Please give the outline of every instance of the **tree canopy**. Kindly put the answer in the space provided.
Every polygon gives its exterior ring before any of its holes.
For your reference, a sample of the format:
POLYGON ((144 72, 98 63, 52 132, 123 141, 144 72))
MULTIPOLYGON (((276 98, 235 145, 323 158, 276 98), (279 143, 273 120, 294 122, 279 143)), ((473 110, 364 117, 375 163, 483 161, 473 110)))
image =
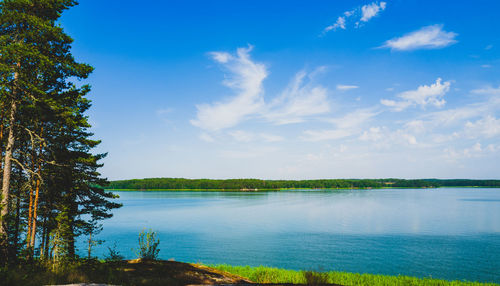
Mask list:
POLYGON ((0 152, 2 179, 0 183, 2 188, 0 223, 0 234, 2 258, 17 258, 22 251, 29 258, 37 254, 43 257, 75 257, 75 237, 98 227, 97 221, 111 216, 110 210, 120 205, 112 202, 114 195, 102 189, 108 182, 100 176, 98 169, 103 165, 99 162, 105 155, 91 152, 101 141, 93 139, 86 111, 92 106, 87 96, 90 91, 90 85, 78 85, 74 82, 87 78, 93 69, 90 65, 77 62, 71 53, 72 40, 57 22, 64 11, 78 4, 72 0, 5 0, 0 3, 0 152))

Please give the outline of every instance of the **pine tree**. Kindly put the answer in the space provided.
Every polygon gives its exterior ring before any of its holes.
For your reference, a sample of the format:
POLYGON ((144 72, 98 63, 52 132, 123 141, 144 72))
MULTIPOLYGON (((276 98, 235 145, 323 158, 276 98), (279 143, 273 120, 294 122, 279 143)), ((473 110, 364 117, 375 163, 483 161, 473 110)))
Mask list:
POLYGON ((89 124, 85 113, 91 105, 86 96, 90 90, 89 85, 77 86, 73 79, 86 79, 93 69, 90 65, 76 62, 71 53, 72 40, 57 23, 63 11, 77 4, 74 0, 5 0, 0 3, 0 153, 2 176, 2 191, 0 203, 0 236, 1 248, 5 257, 9 245, 14 247, 13 253, 18 253, 20 245, 25 245, 29 257, 34 255, 36 237, 41 234, 41 254, 47 256, 51 247, 50 237, 58 237, 57 253, 75 257, 74 239, 98 220, 112 216, 109 211, 119 205, 110 201, 114 196, 101 188, 108 182, 101 178, 98 169, 102 166, 99 162, 106 154, 94 155, 92 151, 101 141, 90 139, 89 124), (25 244, 18 243, 20 237, 25 237, 25 244))

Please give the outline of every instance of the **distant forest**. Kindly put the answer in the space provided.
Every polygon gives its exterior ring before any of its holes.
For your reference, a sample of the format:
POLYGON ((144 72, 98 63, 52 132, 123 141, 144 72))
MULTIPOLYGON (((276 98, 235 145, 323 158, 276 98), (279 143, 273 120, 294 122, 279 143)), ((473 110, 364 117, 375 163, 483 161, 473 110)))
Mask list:
POLYGON ((249 179, 228 179, 224 180, 204 179, 164 178, 147 178, 145 179, 137 179, 112 181, 106 189, 199 189, 252 190, 256 189, 265 190, 289 189, 294 188, 319 189, 364 188, 423 188, 446 187, 500 187, 500 180, 481 180, 449 179, 445 180, 439 179, 420 179, 416 180, 394 179, 331 179, 309 180, 271 180, 249 179))

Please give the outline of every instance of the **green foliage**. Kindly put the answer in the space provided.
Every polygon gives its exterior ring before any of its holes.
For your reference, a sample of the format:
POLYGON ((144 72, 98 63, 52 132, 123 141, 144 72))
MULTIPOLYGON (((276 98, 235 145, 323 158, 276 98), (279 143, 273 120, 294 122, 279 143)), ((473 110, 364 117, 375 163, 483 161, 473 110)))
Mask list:
POLYGON ((158 247, 160 242, 156 232, 149 230, 144 230, 139 234, 138 243, 139 245, 136 251, 136 255, 141 259, 150 260, 156 260, 158 256, 160 250, 158 247))
MULTIPOLYGON (((36 248, 47 258, 75 257, 75 238, 82 234, 96 231, 99 220, 111 217, 110 210, 121 205, 112 202, 114 195, 102 189, 108 182, 99 174, 100 161, 107 154, 95 154, 94 149, 101 141, 93 139, 86 113, 92 105, 87 96, 91 86, 78 83, 88 78, 93 69, 90 65, 77 62, 71 52, 72 39, 64 31, 58 22, 63 12, 77 4, 75 0, 0 0, 0 160, 0 166, 11 172, 1 184, 7 188, 2 196, 7 202, 2 204, 1 225, 0 232, 6 232, 11 256, 17 256, 23 252, 32 257, 36 248), (32 245, 23 249, 27 243, 32 245)), ((1 253, 0 260, 7 256, 1 253)))
POLYGON ((116 181, 112 181, 107 188, 110 189, 165 189, 180 190, 184 189, 199 190, 213 189, 226 190, 268 190, 300 188, 305 189, 335 189, 358 188, 382 188, 386 187, 401 188, 425 188, 445 186, 470 186, 493 187, 500 187, 500 180, 449 180, 427 179, 415 180, 393 179, 334 179, 312 180, 270 180, 248 179, 232 179, 222 180, 200 179, 166 178, 149 178, 145 179, 137 179, 116 181))
POLYGON ((116 243, 114 243, 112 247, 109 247, 108 245, 108 253, 105 257, 105 261, 111 262, 115 262, 120 261, 124 259, 124 256, 120 254, 120 253, 117 249, 116 243))
POLYGON ((210 267, 247 278, 252 281, 258 283, 291 283, 298 284, 319 285, 327 283, 333 283, 343 285, 361 285, 384 286, 396 285, 433 286, 477 286, 484 285, 493 286, 499 284, 491 283, 487 283, 460 281, 450 281, 428 278, 420 278, 405 276, 394 276, 367 274, 363 274, 340 272, 333 271, 329 272, 299 271, 274 268, 261 266, 257 267, 243 266, 219 265, 211 265, 210 267))

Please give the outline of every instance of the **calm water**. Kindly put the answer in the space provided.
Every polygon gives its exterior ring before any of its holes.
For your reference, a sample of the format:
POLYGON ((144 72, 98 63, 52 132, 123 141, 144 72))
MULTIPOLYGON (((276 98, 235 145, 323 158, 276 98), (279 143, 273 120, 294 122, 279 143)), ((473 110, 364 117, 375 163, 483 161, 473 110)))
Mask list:
POLYGON ((124 207, 114 211, 114 217, 104 222, 104 231, 97 237, 107 242, 95 249, 95 254, 103 257, 108 251, 106 247, 116 242, 118 251, 128 258, 136 258, 133 249, 137 244, 138 233, 144 228, 151 228, 157 231, 160 237, 160 257, 164 259, 173 258, 178 261, 241 265, 264 265, 290 269, 317 270, 334 270, 395 275, 400 274, 435 278, 500 282, 500 189, 471 189, 447 188, 443 189, 346 190, 338 191, 295 191, 256 193, 222 192, 117 192, 124 207))

